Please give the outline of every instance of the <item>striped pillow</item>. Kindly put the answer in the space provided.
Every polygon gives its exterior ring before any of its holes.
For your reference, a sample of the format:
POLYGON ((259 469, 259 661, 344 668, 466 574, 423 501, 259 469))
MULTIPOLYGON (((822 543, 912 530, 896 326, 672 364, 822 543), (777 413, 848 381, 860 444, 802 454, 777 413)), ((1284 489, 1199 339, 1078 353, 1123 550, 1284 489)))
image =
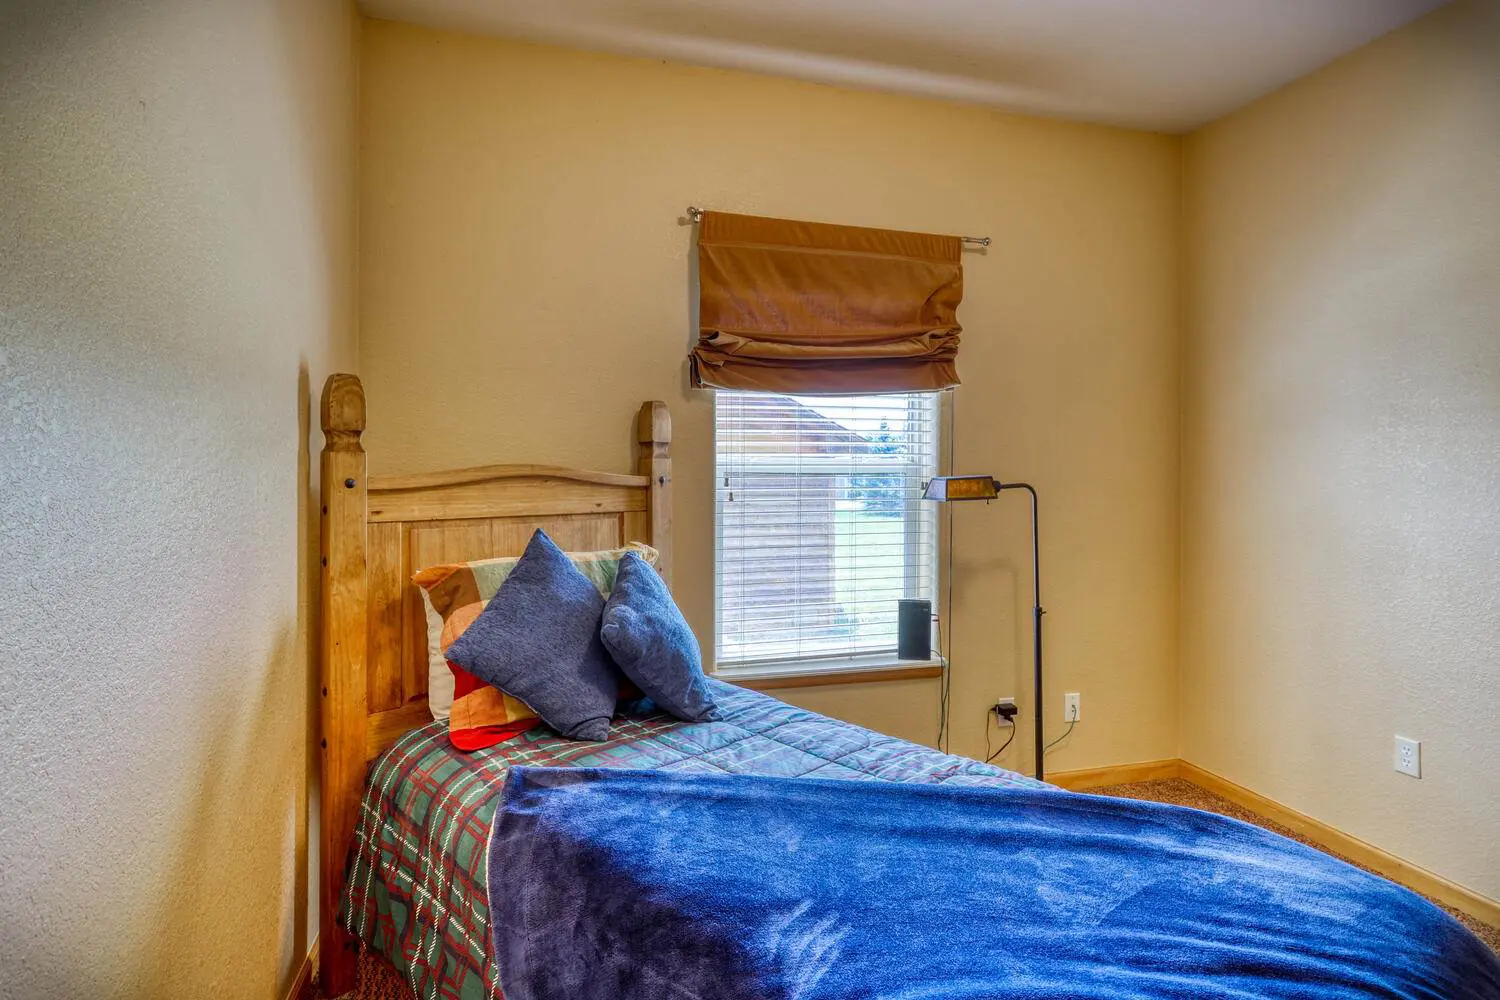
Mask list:
MULTIPOLYGON (((538 724, 538 716, 528 705, 483 682, 445 659, 445 650, 472 623, 519 561, 520 555, 434 566, 421 570, 412 577, 422 595, 428 624, 429 705, 435 719, 448 719, 454 745, 467 751, 490 746, 538 724)), ((606 598, 614 584, 621 558, 632 551, 654 567, 658 554, 655 549, 641 543, 632 543, 626 548, 566 554, 606 598)))

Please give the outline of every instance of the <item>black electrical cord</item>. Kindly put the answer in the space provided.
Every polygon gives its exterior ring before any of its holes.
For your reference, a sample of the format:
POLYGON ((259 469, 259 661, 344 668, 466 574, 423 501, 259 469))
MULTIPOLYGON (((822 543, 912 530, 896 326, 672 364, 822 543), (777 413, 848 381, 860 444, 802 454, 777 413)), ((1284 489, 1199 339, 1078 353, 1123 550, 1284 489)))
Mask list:
POLYGON ((1061 736, 1049 743, 1044 748, 1044 753, 1063 741, 1070 735, 1077 721, 1076 718, 1069 722, 1068 728, 1061 736))
POLYGON ((992 762, 1006 750, 1016 737, 1017 728, 1013 720, 1008 720, 1011 730, 1010 736, 1000 748, 991 754, 989 750, 990 744, 990 728, 988 722, 988 716, 994 713, 993 708, 987 712, 985 731, 986 743, 986 754, 985 763, 992 762))
MULTIPOLYGON (((1011 730, 1011 735, 1000 748, 987 756, 985 762, 989 763, 994 761, 996 757, 1000 756, 1014 740, 1016 732, 1016 727, 1012 723, 1011 730)), ((989 740, 988 727, 986 727, 986 747, 988 752, 989 740)))

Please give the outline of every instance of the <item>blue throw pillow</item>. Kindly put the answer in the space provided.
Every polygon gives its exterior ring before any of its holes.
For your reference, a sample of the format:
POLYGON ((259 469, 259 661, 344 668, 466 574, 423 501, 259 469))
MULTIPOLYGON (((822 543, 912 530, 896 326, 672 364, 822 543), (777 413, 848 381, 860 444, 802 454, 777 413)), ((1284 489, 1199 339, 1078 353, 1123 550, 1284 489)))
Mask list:
POLYGON ((619 674, 598 636, 604 600, 597 588, 542 530, 536 530, 519 561, 480 615, 447 650, 447 657, 478 678, 525 702, 552 728, 569 739, 605 740, 620 684, 619 674))
POLYGON ((615 585, 605 605, 600 635, 607 649, 624 673, 659 707, 682 720, 698 722, 716 718, 715 706, 704 677, 699 644, 659 574, 635 553, 627 553, 620 561, 615 585))

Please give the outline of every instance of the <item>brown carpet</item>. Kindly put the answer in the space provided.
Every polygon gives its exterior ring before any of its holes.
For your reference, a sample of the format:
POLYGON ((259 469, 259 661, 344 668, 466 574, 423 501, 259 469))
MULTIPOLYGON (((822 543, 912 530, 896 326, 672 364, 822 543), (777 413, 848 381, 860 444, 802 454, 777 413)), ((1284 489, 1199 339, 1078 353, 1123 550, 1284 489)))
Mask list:
MULTIPOLYGON (((382 958, 365 949, 360 956, 358 979, 358 985, 355 990, 345 996, 351 1000, 414 1000, 414 995, 391 966, 382 958)), ((311 987, 300 1000, 324 1000, 325 996, 315 976, 311 987)))
MULTIPOLYGON (((1095 794, 1147 800, 1187 806, 1228 816, 1258 825, 1321 850, 1325 849, 1288 829, 1264 819, 1218 796, 1184 780, 1170 779, 1104 787, 1090 790, 1095 794)), ((367 953, 361 956, 359 988, 348 996, 353 1000, 413 1000, 412 993, 384 960, 367 953)), ((1500 929, 1480 922, 1441 903, 1436 903, 1472 930, 1493 949, 1500 953, 1500 929)), ((323 996, 314 983, 311 995, 303 1000, 317 1000, 323 996)))

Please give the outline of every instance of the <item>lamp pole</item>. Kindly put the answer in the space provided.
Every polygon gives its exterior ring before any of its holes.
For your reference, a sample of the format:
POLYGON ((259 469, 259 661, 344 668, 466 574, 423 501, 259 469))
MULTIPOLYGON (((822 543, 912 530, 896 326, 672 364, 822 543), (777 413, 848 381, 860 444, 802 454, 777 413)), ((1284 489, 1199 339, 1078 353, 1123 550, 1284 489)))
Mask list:
POLYGON ((1044 780, 1043 687, 1042 616, 1046 613, 1041 601, 1039 539, 1038 497, 1036 489, 1026 482, 1003 483, 995 480, 996 494, 1008 490, 1023 490, 1029 493, 1031 508, 1033 572, 1033 632, 1035 776, 1038 780, 1044 780))
MULTIPOLYGON (((944 502, 983 500, 987 502, 998 498, 1001 492, 1009 490, 1025 490, 1030 496, 1032 536, 1033 598, 1033 661, 1035 777, 1044 781, 1044 754, 1046 748, 1043 731, 1043 663, 1042 618, 1045 613, 1041 600, 1038 495, 1034 487, 1026 482, 1003 483, 988 475, 934 476, 923 488, 923 499, 944 502)), ((954 555, 950 546, 949 557, 950 573, 954 555)), ((943 718, 946 723, 946 697, 943 718)))

